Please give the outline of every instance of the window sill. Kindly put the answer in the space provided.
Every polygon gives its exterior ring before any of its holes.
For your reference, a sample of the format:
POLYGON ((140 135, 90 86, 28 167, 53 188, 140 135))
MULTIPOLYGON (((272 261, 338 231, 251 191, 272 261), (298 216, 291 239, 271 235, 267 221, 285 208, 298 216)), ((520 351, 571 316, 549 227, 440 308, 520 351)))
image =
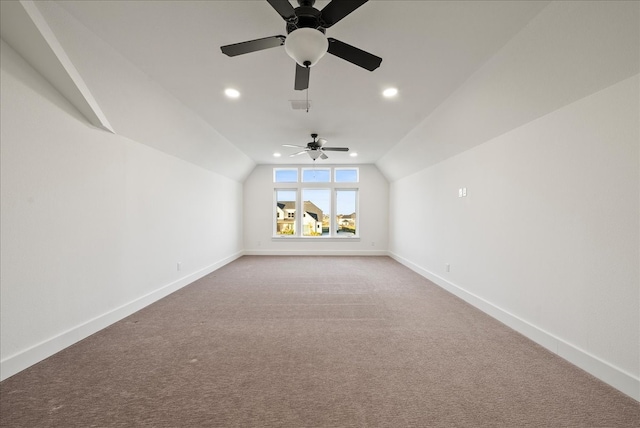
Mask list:
POLYGON ((276 236, 272 236, 272 241, 311 241, 315 240, 320 241, 344 241, 359 242, 361 237, 357 236, 346 236, 342 237, 338 236, 293 236, 280 235, 276 236))

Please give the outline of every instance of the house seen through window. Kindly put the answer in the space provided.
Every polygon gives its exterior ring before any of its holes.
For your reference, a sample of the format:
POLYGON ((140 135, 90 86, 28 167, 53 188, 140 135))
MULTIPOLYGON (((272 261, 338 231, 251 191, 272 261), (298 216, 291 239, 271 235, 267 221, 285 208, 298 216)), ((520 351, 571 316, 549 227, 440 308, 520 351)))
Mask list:
POLYGON ((274 168, 274 184, 275 208, 274 235, 284 237, 349 237, 358 236, 358 168, 322 168, 318 169, 304 168, 274 168))

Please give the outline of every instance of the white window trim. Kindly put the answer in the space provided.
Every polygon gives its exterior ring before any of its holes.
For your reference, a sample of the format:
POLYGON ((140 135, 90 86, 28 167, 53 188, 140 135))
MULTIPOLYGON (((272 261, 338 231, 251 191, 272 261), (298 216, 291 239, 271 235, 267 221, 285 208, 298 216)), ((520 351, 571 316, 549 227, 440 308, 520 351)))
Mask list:
POLYGON ((299 168, 288 168, 284 167, 286 168, 273 168, 273 182, 282 184, 283 183, 297 183, 301 180, 299 168), (284 181, 280 182, 276 181, 276 171, 296 171, 296 181, 284 181))
POLYGON ((300 180, 298 180, 302 183, 311 184, 321 184, 333 183, 334 181, 332 174, 332 169, 331 167, 327 167, 315 168, 317 167, 310 168, 306 167, 302 167, 300 170, 300 180), (329 179, 330 180, 322 182, 310 181, 304 181, 304 176, 306 171, 328 171, 328 175, 329 179))
MULTIPOLYGON (((296 211, 294 215, 294 235, 277 234, 277 215, 276 213, 277 209, 273 210, 272 217, 273 215, 272 224, 272 237, 280 239, 281 238, 289 239, 298 235, 300 232, 298 209, 298 201, 300 198, 300 188, 288 186, 286 187, 279 186, 279 187, 274 188, 273 197, 273 202, 272 207, 277 207, 278 199, 278 191, 294 191, 296 196, 295 199, 295 206, 296 211)), ((278 184, 283 184, 281 183, 275 183, 278 184)))
MULTIPOLYGON (((360 217, 359 210, 359 194, 360 196, 359 188, 355 187, 338 187, 333 187, 332 203, 335 208, 332 209, 332 222, 336 223, 336 231, 331 234, 341 239, 348 239, 354 237, 359 238, 359 233, 360 229, 359 224, 360 217), (345 236, 341 236, 338 234, 337 221, 337 195, 339 191, 356 191, 355 204, 355 214, 356 212, 355 226, 356 234, 352 235, 345 236)), ((345 183, 337 183, 340 184, 347 184, 345 183)))
POLYGON ((355 167, 335 167, 333 173, 333 182, 335 183, 344 184, 359 183, 359 168, 355 167), (355 170, 356 172, 356 181, 348 182, 343 181, 339 182, 337 180, 337 171, 339 171, 340 170, 355 170))
POLYGON ((277 191, 295 191, 296 197, 296 212, 294 224, 295 235, 289 235, 277 234, 277 210, 272 210, 272 240, 319 240, 342 241, 348 240, 355 241, 360 241, 360 228, 359 223, 360 219, 359 204, 360 190, 357 182, 335 182, 335 171, 340 169, 345 170, 356 170, 356 175, 359 183, 359 167, 334 167, 312 168, 298 167, 300 168, 286 168, 274 167, 273 172, 274 189, 273 194, 273 202, 272 207, 276 207, 278 202, 277 191), (329 234, 324 236, 303 236, 303 226, 301 217, 298 213, 303 208, 303 202, 302 197, 303 189, 329 189, 330 193, 330 219, 329 234), (356 235, 340 236, 336 227, 337 209, 337 192, 341 190, 350 190, 356 192, 355 210, 356 216, 356 235), (314 170, 329 170, 330 182, 303 182, 303 170, 314 170), (276 170, 296 170, 298 182, 275 182, 276 170))

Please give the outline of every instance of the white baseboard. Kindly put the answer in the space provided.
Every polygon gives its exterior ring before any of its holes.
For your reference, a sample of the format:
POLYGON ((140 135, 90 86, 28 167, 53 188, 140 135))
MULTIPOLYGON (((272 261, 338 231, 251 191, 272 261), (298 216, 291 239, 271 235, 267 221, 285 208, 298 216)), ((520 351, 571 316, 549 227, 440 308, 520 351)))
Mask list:
POLYGON ((165 285, 150 293, 87 321, 60 334, 0 361, 0 381, 12 376, 21 371, 43 360, 89 336, 161 299, 242 256, 244 252, 238 252, 177 280, 165 285))
POLYGON ((258 250, 255 249, 251 250, 245 250, 243 255, 274 256, 352 256, 388 256, 388 252, 385 250, 312 250, 258 250))
POLYGON ((501 308, 392 252, 381 251, 295 251, 250 250, 237 253, 161 287, 155 291, 110 311, 12 356, 0 361, 0 381, 5 379, 43 360, 56 353, 161 299, 244 255, 294 255, 389 256, 439 286, 457 296, 535 342, 638 401, 640 401, 640 379, 606 362, 501 308))
POLYGON ((597 357, 546 331, 474 294, 469 292, 445 279, 394 253, 389 250, 388 255, 397 261, 449 292, 460 298, 511 328, 578 367, 636 400, 640 402, 640 379, 629 373, 597 357))

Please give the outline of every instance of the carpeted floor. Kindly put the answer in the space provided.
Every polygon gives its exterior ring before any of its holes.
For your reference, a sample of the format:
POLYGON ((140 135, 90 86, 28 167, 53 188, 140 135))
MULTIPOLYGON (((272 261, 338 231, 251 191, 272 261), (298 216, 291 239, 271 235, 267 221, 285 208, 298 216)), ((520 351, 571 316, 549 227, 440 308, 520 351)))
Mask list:
POLYGON ((636 427, 640 426, 640 404, 533 343, 387 257, 261 257, 245 256, 187 287, 5 381, 0 384, 0 427, 636 427))

